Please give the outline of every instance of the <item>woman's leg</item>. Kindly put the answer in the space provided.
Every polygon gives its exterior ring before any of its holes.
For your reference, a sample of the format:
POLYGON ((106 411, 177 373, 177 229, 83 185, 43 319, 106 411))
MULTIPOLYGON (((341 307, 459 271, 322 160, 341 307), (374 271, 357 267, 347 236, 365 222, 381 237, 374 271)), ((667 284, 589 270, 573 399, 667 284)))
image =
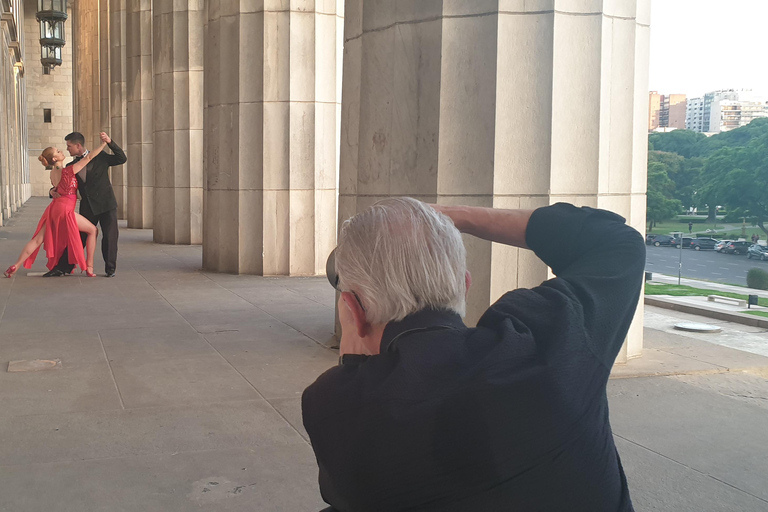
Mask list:
POLYGON ((87 234, 86 245, 86 264, 89 272, 93 272, 94 255, 98 230, 94 224, 93 224, 83 216, 78 213, 75 213, 78 229, 87 234))
POLYGON ((17 270, 22 266, 24 262, 34 251, 38 249, 43 242, 47 226, 45 223, 41 228, 37 235, 26 244, 23 249, 15 265, 17 270))

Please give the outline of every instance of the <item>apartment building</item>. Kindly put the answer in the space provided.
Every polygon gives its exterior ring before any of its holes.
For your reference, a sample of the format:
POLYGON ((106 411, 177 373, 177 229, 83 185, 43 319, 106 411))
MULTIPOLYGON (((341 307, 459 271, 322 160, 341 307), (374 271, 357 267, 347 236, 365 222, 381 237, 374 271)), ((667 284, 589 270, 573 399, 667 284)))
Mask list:
POLYGON ((649 131, 654 131, 660 129, 684 129, 686 116, 686 95, 680 94, 662 95, 655 91, 649 92, 649 122, 648 127, 649 131))
POLYGON ((703 133, 718 133, 745 126, 755 119, 761 117, 768 117, 768 104, 751 90, 747 89, 730 89, 708 92, 701 98, 693 98, 688 101, 686 111, 685 128, 691 130, 703 133))

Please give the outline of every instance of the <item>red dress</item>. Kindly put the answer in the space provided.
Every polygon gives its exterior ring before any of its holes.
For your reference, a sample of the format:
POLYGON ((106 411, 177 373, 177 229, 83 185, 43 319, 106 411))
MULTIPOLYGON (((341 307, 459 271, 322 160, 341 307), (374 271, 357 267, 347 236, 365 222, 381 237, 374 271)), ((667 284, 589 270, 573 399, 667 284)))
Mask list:
MULTIPOLYGON (((74 210, 77 199, 76 193, 78 186, 77 179, 73 171, 71 164, 63 169, 60 181, 56 188, 61 197, 53 199, 43 214, 39 222, 33 238, 38 235, 43 226, 46 226, 43 244, 48 261, 46 266, 49 270, 54 268, 58 262, 65 248, 69 247, 68 254, 69 263, 78 265, 82 270, 86 270, 86 263, 74 210)), ((26 268, 31 268, 39 251, 39 246, 22 265, 26 268)))

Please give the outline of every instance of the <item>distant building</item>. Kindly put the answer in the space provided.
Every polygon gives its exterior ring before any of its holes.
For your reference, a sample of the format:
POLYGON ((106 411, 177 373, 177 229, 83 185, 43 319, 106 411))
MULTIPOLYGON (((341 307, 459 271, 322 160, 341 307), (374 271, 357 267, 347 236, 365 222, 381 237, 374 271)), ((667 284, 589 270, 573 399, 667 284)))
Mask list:
POLYGON ((660 119, 660 113, 663 95, 657 94, 659 93, 655 91, 651 91, 649 94, 649 115, 648 130, 653 131, 657 129, 660 125, 659 123, 660 119))
POLYGON ((655 91, 649 92, 649 131, 657 131, 661 129, 681 129, 685 128, 686 110, 686 96, 683 94, 662 95, 655 91))
POLYGON ((687 129, 702 133, 711 134, 722 132, 745 126, 758 117, 768 117, 768 104, 751 90, 745 89, 740 90, 730 89, 714 91, 707 93, 701 98, 693 98, 688 101, 685 124, 687 129))
POLYGON ((704 132, 704 106, 704 102, 703 98, 692 98, 687 101, 686 110, 685 127, 686 129, 698 132, 704 132))
POLYGON ((712 104, 709 128, 710 132, 716 133, 728 131, 745 126, 755 119, 761 117, 768 117, 768 104, 757 101, 718 100, 712 104))

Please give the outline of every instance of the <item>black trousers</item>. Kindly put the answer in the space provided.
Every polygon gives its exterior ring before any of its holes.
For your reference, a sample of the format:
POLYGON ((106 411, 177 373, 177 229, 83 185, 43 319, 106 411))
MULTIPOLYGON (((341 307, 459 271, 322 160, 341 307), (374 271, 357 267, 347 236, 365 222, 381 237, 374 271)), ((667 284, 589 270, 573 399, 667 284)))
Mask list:
MULTIPOLYGON (((118 231, 118 227, 117 210, 115 209, 104 212, 98 215, 94 215, 87 201, 81 200, 80 213, 93 224, 98 226, 102 234, 102 253, 105 264, 105 272, 110 273, 116 270, 118 231)), ((68 250, 65 249, 55 268, 60 270, 66 274, 71 273, 75 265, 68 262, 68 250)), ((81 233, 81 240, 84 248, 87 237, 86 233, 81 233)))

